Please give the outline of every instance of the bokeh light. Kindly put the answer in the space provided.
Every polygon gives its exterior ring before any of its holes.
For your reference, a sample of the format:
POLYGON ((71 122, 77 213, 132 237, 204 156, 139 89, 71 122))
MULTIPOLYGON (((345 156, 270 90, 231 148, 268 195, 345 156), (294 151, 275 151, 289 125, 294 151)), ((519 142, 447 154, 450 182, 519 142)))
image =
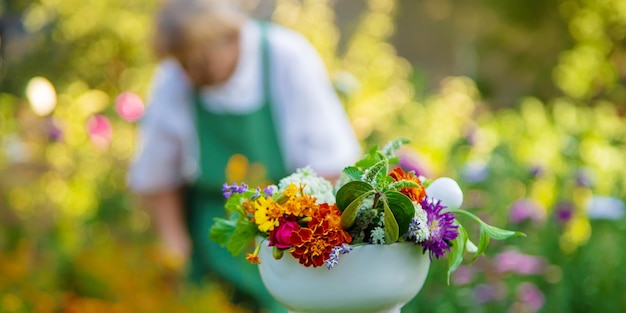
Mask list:
POLYGON ((43 77, 34 77, 29 82, 26 88, 26 95, 29 102, 34 113, 40 116, 44 116, 50 114, 55 108, 57 101, 57 97, 55 89, 51 82, 43 77))
POLYGON ((124 92, 117 97, 115 103, 115 109, 119 116, 123 119, 130 122, 134 122, 138 120, 143 116, 144 110, 144 105, 142 100, 137 94, 130 92, 124 92))
POLYGON ((111 141, 113 135, 113 131, 112 124, 106 116, 99 114, 95 114, 88 119, 87 124, 87 130, 90 138, 92 142, 100 148, 104 148, 108 146, 111 141))

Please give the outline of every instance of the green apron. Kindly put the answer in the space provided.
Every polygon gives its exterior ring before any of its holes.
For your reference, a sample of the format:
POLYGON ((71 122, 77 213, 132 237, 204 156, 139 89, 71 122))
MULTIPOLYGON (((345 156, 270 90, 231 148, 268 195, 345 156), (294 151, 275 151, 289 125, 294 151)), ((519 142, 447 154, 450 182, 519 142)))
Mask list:
POLYGON ((199 174, 195 182, 186 189, 186 220, 189 233, 192 240, 192 252, 189 275, 192 281, 198 283, 208 276, 214 276, 233 285, 238 293, 244 293, 246 297, 252 297, 257 304, 265 308, 271 308, 273 312, 282 311, 266 290, 261 281, 257 266, 246 262, 244 254, 233 257, 227 249, 210 240, 208 234, 215 217, 225 217, 224 207, 225 201, 221 191, 223 185, 226 181, 225 169, 231 156, 238 154, 245 156, 250 163, 254 162, 261 163, 265 168, 268 180, 276 182, 287 174, 285 168, 271 110, 271 98, 269 82, 269 48, 266 36, 266 25, 261 23, 262 74, 264 98, 262 106, 253 112, 245 114, 214 114, 206 110, 197 91, 194 92, 197 137, 199 146, 199 174))

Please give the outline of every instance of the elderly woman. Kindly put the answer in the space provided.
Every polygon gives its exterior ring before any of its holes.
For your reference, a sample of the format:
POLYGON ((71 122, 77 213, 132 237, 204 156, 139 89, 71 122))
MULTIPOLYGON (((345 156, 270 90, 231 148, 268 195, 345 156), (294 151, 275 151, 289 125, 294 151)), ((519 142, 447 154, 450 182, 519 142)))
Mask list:
POLYGON ((144 198, 166 250, 184 260, 189 260, 189 278, 198 282, 208 276, 233 284, 241 298, 254 298, 259 307, 272 308, 273 303, 261 284, 256 267, 229 255, 228 251, 209 240, 208 233, 214 217, 224 216, 222 186, 227 181, 226 168, 234 162, 255 164, 270 182, 274 182, 297 168, 309 165, 320 174, 329 178, 337 177, 343 167, 360 157, 361 150, 319 56, 311 45, 301 35, 280 26, 252 20, 230 0, 173 0, 165 3, 157 18, 155 49, 161 60, 154 78, 147 113, 141 125, 140 144, 129 172, 129 186, 144 198))

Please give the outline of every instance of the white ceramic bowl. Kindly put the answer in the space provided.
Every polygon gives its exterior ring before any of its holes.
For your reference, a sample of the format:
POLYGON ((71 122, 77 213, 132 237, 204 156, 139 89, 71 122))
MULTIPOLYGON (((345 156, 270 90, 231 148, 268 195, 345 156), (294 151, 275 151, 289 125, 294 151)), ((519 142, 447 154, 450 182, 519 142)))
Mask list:
POLYGON ((259 255, 262 263, 258 266, 264 283, 270 293, 292 313, 365 313, 400 312, 400 308, 414 297, 421 289, 427 276, 430 263, 429 254, 423 254, 421 248, 411 243, 397 243, 390 245, 365 245, 355 246, 351 253, 339 256, 339 264, 329 270, 324 266, 315 268, 302 266, 294 257, 287 253, 279 261, 272 258, 272 248, 267 246, 267 241, 265 241, 259 255))

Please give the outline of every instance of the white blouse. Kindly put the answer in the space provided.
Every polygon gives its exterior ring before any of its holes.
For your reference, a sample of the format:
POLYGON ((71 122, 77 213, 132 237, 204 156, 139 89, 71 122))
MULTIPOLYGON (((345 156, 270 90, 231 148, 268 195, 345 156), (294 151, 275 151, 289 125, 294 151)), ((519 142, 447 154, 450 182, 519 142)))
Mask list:
MULTIPOLYGON (((335 175, 361 156, 361 149, 341 104, 330 81, 322 60, 309 42, 298 33, 274 24, 268 28, 272 109, 283 149, 283 156, 289 171, 309 165, 321 175, 335 175)), ((152 193, 174 188, 194 180, 198 173, 198 146, 194 123, 193 108, 194 103, 190 93, 191 85, 178 63, 173 60, 165 60, 159 65, 153 80, 146 113, 140 125, 139 145, 129 171, 128 179, 130 188, 139 193, 152 193)), ((260 108, 263 101, 261 38, 261 30, 257 22, 247 21, 242 30, 240 38, 241 54, 234 72, 226 83, 221 85, 202 88, 201 93, 206 109, 214 113, 244 114, 260 108)))

